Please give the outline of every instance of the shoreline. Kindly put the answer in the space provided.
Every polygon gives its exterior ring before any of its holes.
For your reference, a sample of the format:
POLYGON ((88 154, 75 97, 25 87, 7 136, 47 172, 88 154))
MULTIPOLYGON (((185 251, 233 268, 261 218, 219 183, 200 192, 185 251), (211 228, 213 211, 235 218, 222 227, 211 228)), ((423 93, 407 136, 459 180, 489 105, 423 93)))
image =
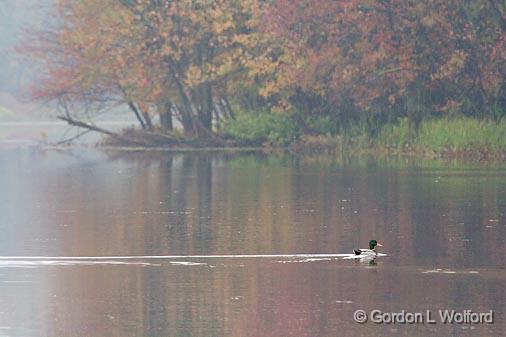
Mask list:
POLYGON ((412 143, 405 138, 396 139, 381 137, 372 137, 362 134, 347 137, 340 135, 301 135, 298 139, 284 144, 268 142, 253 144, 228 138, 219 138, 222 144, 208 144, 203 140, 185 139, 176 133, 172 135, 161 135, 157 134, 144 137, 145 133, 130 129, 120 131, 118 135, 126 137, 120 139, 107 136, 86 142, 75 142, 71 140, 61 144, 43 139, 38 140, 32 137, 0 140, 0 147, 9 149, 22 148, 33 148, 62 151, 70 149, 87 148, 107 152, 122 152, 126 153, 141 152, 198 153, 210 152, 239 153, 254 152, 268 154, 290 153, 296 155, 311 157, 325 156, 334 157, 364 158, 368 157, 378 159, 390 158, 395 159, 433 160, 472 162, 506 162, 506 152, 499 143, 474 143, 464 138, 463 144, 436 146, 419 142, 412 143))
POLYGON ((414 147, 408 147, 403 152, 396 149, 388 149, 386 145, 378 145, 370 147, 349 146, 349 147, 330 146, 326 143, 312 143, 310 144, 300 142, 287 146, 276 146, 272 145, 256 146, 225 146, 221 147, 215 146, 206 147, 174 146, 167 147, 159 146, 134 146, 90 144, 89 146, 77 145, 64 145, 60 146, 42 145, 40 149, 62 151, 83 148, 89 148, 106 152, 129 153, 148 152, 153 153, 157 152, 170 153, 238 153, 290 154, 308 157, 318 157, 325 156, 332 157, 339 156, 351 158, 397 159, 416 160, 434 160, 468 162, 476 163, 497 162, 506 162, 506 152, 502 151, 491 151, 482 149, 462 150, 441 149, 441 152, 425 149, 421 149, 414 147))

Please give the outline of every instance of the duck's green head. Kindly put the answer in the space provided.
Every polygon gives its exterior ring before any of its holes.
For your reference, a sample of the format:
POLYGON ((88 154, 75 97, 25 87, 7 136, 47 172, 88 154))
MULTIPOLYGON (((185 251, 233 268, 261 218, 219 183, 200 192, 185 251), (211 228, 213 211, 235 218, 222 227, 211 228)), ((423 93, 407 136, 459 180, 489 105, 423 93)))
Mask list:
POLYGON ((378 240, 370 240, 369 245, 369 249, 374 250, 376 246, 382 247, 382 245, 381 244, 376 241, 378 240))

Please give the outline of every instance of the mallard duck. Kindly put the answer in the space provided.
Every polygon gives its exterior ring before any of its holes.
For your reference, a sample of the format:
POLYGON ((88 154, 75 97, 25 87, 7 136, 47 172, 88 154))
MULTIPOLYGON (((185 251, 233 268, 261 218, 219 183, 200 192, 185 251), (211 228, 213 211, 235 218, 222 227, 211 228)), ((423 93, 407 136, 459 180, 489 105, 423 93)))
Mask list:
POLYGON ((370 240, 369 243, 369 249, 353 249, 353 251, 355 255, 366 256, 377 256, 378 254, 376 251, 376 246, 381 247, 383 246, 375 240, 370 240))

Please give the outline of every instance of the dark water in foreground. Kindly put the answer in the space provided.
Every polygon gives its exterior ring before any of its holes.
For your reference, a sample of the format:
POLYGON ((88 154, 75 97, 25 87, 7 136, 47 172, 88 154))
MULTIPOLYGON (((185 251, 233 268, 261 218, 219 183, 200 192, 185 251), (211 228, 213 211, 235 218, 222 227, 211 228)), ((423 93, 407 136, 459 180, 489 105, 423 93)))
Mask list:
POLYGON ((173 155, 156 153, 109 155, 88 151, 48 152, 0 149, 0 336, 505 336, 506 278, 506 171, 500 167, 421 166, 390 164, 340 164, 330 160, 320 161, 249 154, 209 154, 173 155), (347 253, 358 245, 365 246, 372 237, 381 241, 388 256, 377 260, 377 266, 333 257, 227 257, 114 259, 113 256, 347 253), (352 319, 356 309, 420 313, 431 311, 437 324, 358 324, 352 319), (438 309, 481 312, 494 311, 494 324, 441 324, 438 309), (12 256, 111 257, 105 260, 16 259, 12 256))

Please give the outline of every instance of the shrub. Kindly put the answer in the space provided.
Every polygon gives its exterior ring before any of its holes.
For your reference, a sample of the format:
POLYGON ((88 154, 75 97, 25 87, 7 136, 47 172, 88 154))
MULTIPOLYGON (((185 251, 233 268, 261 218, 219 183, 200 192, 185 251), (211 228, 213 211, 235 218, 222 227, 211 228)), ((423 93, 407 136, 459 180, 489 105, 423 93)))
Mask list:
POLYGON ((236 120, 229 120, 225 122, 222 129, 222 133, 226 136, 247 144, 258 145, 268 142, 279 145, 286 145, 298 139, 300 135, 300 130, 293 119, 289 115, 280 113, 271 113, 264 112, 257 114, 251 114, 243 113, 237 116, 236 120))

